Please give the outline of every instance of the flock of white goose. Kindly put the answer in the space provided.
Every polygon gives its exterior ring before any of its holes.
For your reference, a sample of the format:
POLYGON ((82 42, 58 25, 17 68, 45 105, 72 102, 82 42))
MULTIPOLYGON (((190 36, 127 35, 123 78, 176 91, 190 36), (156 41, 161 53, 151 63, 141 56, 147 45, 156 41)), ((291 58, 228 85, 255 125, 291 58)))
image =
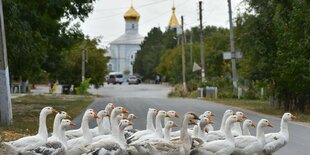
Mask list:
POLYGON ((53 107, 46 107, 41 110, 39 121, 39 129, 37 135, 24 137, 15 141, 3 142, 4 145, 11 154, 24 155, 36 155, 40 154, 47 155, 103 155, 116 154, 121 155, 125 154, 150 155, 254 155, 268 155, 275 152, 287 144, 289 140, 288 125, 288 121, 297 118, 290 113, 284 113, 281 123, 280 132, 264 134, 264 128, 273 126, 267 119, 262 119, 257 123, 256 136, 252 136, 249 131, 250 127, 256 127, 253 122, 246 117, 244 113, 238 111, 234 113, 232 110, 226 110, 223 115, 221 125, 219 130, 215 130, 212 125, 212 119, 214 113, 207 111, 199 116, 191 112, 185 113, 180 129, 176 131, 170 130, 178 125, 171 120, 180 116, 174 111, 166 111, 149 108, 147 115, 146 130, 138 130, 133 128, 133 119, 138 118, 133 114, 128 114, 128 111, 123 107, 115 107, 113 103, 108 103, 105 108, 97 113, 92 109, 87 109, 83 116, 80 129, 65 131, 74 122, 69 120, 70 116, 65 111, 57 112, 53 107), (57 113, 54 120, 53 129, 53 133, 49 137, 46 125, 46 117, 54 112, 57 113), (89 120, 96 119, 97 123, 97 128, 89 129, 89 120), (164 119, 164 127, 161 125, 164 119), (240 122, 243 122, 242 128, 240 122), (188 126, 195 125, 191 128, 188 126), (153 122, 155 118, 155 126, 153 122))

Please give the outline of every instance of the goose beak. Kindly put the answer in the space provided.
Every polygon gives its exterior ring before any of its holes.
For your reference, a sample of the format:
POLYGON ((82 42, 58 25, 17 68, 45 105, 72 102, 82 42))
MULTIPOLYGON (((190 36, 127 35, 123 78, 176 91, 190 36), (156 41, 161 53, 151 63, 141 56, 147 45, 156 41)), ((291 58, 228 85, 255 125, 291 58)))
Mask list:
POLYGON ((134 115, 133 117, 134 119, 138 119, 138 116, 134 115))
POLYGON ((114 103, 113 102, 111 108, 114 109, 115 107, 114 103))
POLYGON ((197 115, 193 113, 192 115, 193 115, 195 120, 200 120, 200 119, 197 115))
POLYGON ((52 112, 54 113, 58 113, 58 112, 53 106, 52 108, 52 112))
POLYGON ((123 118, 124 119, 128 119, 128 117, 124 115, 123 118))
POLYGON ((177 127, 176 123, 173 123, 172 127, 177 127))
POLYGON ((95 118, 99 118, 97 114, 98 113, 94 111, 93 117, 95 118))
POLYGON ((130 121, 128 123, 129 127, 131 124, 131 126, 135 124, 134 123, 130 121))
POLYGON ((170 114, 169 116, 167 113, 165 117, 167 117, 171 118, 170 114))
POLYGON ((124 108, 122 108, 122 113, 128 113, 128 111, 124 108))
POLYGON ((176 112, 175 114, 175 118, 179 118, 179 116, 176 112))
POLYGON ((215 116, 215 113, 213 112, 211 112, 211 116, 215 116))
POLYGON ((248 119, 246 115, 245 114, 241 117, 244 119, 248 119))
POLYGON ((208 124, 214 124, 214 122, 212 120, 208 119, 208 124))
POLYGON ((256 128, 256 125, 253 123, 250 125, 255 128, 256 128))
POLYGON ((75 123, 71 121, 70 124, 70 126, 75 126, 76 124, 75 123))
POLYGON ((66 119, 71 119, 71 116, 67 114, 66 117, 66 119))
POLYGON ((189 125, 197 125, 197 122, 194 120, 190 120, 189 123, 189 125))
POLYGON ((242 122, 242 119, 237 119, 237 122, 242 122))
POLYGON ((291 115, 291 119, 297 119, 297 117, 293 115, 291 115))
POLYGON ((106 114, 105 117, 110 117, 110 115, 108 114, 106 114))
POLYGON ((273 127, 271 123, 267 123, 269 124, 267 126, 272 128, 273 127))
POLYGON ((208 133, 208 129, 206 128, 205 127, 205 132, 208 133))

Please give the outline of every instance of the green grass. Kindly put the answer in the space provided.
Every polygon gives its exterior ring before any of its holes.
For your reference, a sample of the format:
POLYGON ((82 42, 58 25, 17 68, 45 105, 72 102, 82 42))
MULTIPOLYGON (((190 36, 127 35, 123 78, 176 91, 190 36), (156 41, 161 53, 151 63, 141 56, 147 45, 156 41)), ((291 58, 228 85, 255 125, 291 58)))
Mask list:
MULTIPOLYGON (((258 100, 234 99, 208 99, 206 100, 210 101, 231 106, 238 107, 245 109, 250 110, 261 113, 266 114, 272 115, 274 116, 281 117, 285 111, 282 109, 276 108, 272 108, 267 100, 258 100)), ((305 111, 307 112, 301 113, 291 112, 295 115, 297 115, 297 121, 303 122, 310 123, 310 113, 309 111, 305 111)))
MULTIPOLYGON (((90 96, 67 95, 53 96, 47 95, 49 96, 43 95, 36 95, 34 96, 30 95, 28 96, 20 97, 12 100, 13 120, 13 125, 6 127, 0 127, 0 141, 5 141, 15 139, 29 134, 33 134, 37 133, 38 128, 39 114, 41 109, 46 106, 50 106, 54 107, 59 111, 66 111, 73 119, 93 101, 94 101, 94 97, 90 96)), ((52 129, 53 120, 56 114, 53 114, 47 117, 47 126, 50 133, 52 129)))

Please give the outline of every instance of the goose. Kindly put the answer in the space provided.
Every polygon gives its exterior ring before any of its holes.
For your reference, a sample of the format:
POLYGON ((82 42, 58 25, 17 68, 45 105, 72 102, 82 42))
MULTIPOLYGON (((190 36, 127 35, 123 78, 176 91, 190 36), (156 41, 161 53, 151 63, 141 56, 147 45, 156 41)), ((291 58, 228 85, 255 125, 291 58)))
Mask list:
MULTIPOLYGON (((242 131, 241 127, 240 122, 236 122, 236 124, 235 122, 232 128, 232 133, 234 137, 236 137, 242 135, 242 131)), ((238 119, 243 120, 243 119, 247 119, 247 116, 242 112, 238 111, 234 114, 237 115, 238 119)))
POLYGON ((130 121, 125 119, 121 120, 118 126, 118 133, 114 132, 113 132, 111 137, 97 141, 83 147, 82 150, 86 150, 89 152, 86 154, 90 155, 94 154, 98 155, 115 154, 126 154, 126 140, 124 136, 124 129, 128 126, 130 126, 134 124, 130 121))
POLYGON ((247 136, 249 135, 243 136, 239 136, 235 138, 235 148, 234 155, 249 155, 258 154, 262 154, 264 145, 265 143, 265 137, 263 128, 268 127, 272 127, 271 123, 266 119, 261 119, 258 124, 256 132, 256 137, 252 136, 247 136))
MULTIPOLYGON (((132 145, 135 145, 143 143, 146 141, 149 141, 151 139, 159 139, 164 137, 164 134, 162 128, 163 128, 162 126, 162 122, 161 124, 162 120, 166 117, 170 117, 168 116, 166 111, 161 110, 157 113, 155 123, 156 127, 155 132, 150 134, 147 134, 141 137, 137 140, 132 142, 132 145)), ((131 144, 130 142, 129 144, 131 144)))
POLYGON ((29 136, 21 138, 17 140, 8 142, 3 142, 3 144, 6 148, 7 150, 13 154, 18 154, 26 152, 30 150, 32 150, 39 146, 40 146, 46 143, 48 136, 48 134, 46 124, 46 119, 48 115, 53 113, 57 113, 56 109, 55 109, 52 107, 45 107, 41 110, 39 118, 39 127, 38 132, 37 134, 33 136, 29 136))
POLYGON ((204 140, 208 142, 221 139, 225 139, 225 132, 224 132, 226 121, 229 116, 233 115, 233 111, 229 109, 225 111, 223 115, 220 129, 218 130, 208 132, 204 140))
POLYGON ((57 132, 52 135, 52 137, 47 140, 47 143, 42 146, 39 147, 34 150, 35 153, 34 154, 55 155, 64 155, 66 154, 67 146, 67 140, 65 137, 65 131, 67 127, 76 125, 73 122, 68 119, 62 119, 58 127, 58 128, 57 132))
POLYGON ((242 127, 243 131, 243 135, 251 135, 250 131, 249 130, 250 125, 251 126, 255 128, 256 127, 252 120, 248 119, 246 119, 243 124, 243 129, 242 127))
POLYGON ((290 113, 284 113, 282 117, 281 122, 280 131, 277 133, 271 133, 265 134, 266 139, 266 143, 264 147, 264 153, 267 154, 271 154, 275 152, 287 144, 289 140, 288 122, 289 121, 298 118, 290 113))
POLYGON ((104 135, 105 132, 104 131, 103 119, 106 118, 110 119, 109 118, 109 114, 108 111, 104 110, 100 110, 97 114, 98 116, 97 120, 96 118, 97 125, 98 126, 92 129, 90 129, 91 133, 92 133, 93 137, 100 135, 104 135))
MULTIPOLYGON (((110 135, 100 135, 93 137, 92 142, 94 142, 98 141, 102 139, 108 138, 112 136, 112 134, 108 134, 110 135)), ((122 119, 127 119, 127 116, 125 114, 121 113, 122 114, 117 115, 115 120, 117 123, 118 125, 119 123, 122 119)))
POLYGON ((145 135, 150 134, 155 132, 155 128, 153 122, 154 118, 156 115, 158 111, 156 109, 150 108, 149 107, 147 115, 146 130, 142 130, 135 133, 127 139, 127 142, 128 144, 139 139, 141 137, 145 135))
POLYGON ((81 128, 83 135, 80 137, 68 140, 68 148, 70 152, 70 149, 73 149, 80 146, 81 145, 85 145, 91 143, 92 139, 92 135, 89 128, 89 121, 94 118, 98 118, 97 113, 92 109, 87 109, 84 114, 82 119, 81 128))
MULTIPOLYGON (((104 135, 111 134, 111 124, 110 119, 109 117, 105 117, 104 116, 102 125, 103 127, 103 133, 104 135)), ((108 103, 105 108, 105 112, 106 110, 110 116, 112 111, 115 107, 114 103, 108 103)))
POLYGON ((60 111, 62 112, 58 112, 55 117, 54 119, 53 128, 52 136, 47 139, 49 139, 54 136, 54 135, 58 133, 59 126, 60 126, 62 118, 63 119, 71 119, 71 116, 66 113, 65 111, 60 111))
POLYGON ((200 146, 191 151, 190 155, 195 155, 199 154, 204 155, 209 155, 213 154, 218 155, 229 155, 233 152, 235 148, 235 144, 234 139, 232 135, 231 129, 234 123, 236 122, 240 122, 241 121, 236 115, 232 115, 227 118, 224 131, 226 139, 222 140, 215 140, 210 142, 204 143, 200 146))
MULTIPOLYGON (((132 120, 139 118, 134 114, 128 114, 127 119, 132 122, 134 121, 132 120)), ((125 131, 131 130, 135 130, 134 129, 132 125, 127 127, 126 126, 125 131)))
POLYGON ((187 155, 190 153, 190 149, 192 144, 192 139, 188 132, 187 127, 188 129, 188 124, 191 123, 191 120, 199 120, 198 116, 196 115, 192 112, 187 112, 185 114, 182 122, 180 139, 173 141, 174 140, 167 142, 162 142, 152 143, 150 146, 154 148, 159 151, 160 151, 164 154, 173 155, 187 155))
MULTIPOLYGON (((212 117, 215 116, 215 113, 210 111, 206 111, 203 113, 209 117, 210 120, 211 118, 210 122, 211 120, 212 122, 212 117)), ((214 131, 214 129, 213 125, 208 123, 206 126, 208 133, 210 131, 214 131)))
MULTIPOLYGON (((199 128, 200 121, 202 121, 202 118, 208 118, 208 115, 204 113, 200 115, 199 118, 200 119, 197 123, 197 125, 194 125, 192 132, 193 132, 192 137, 198 138, 199 128)), ((204 124, 204 123, 205 122, 201 123, 204 124)), ((206 130, 205 128, 204 130, 206 130)))
POLYGON ((176 111, 172 110, 168 111, 167 110, 167 115, 170 117, 165 117, 164 120, 164 124, 165 124, 169 121, 171 121, 171 118, 179 118, 179 116, 176 111))
MULTIPOLYGON (((70 130, 66 131, 65 136, 66 134, 67 140, 68 140, 80 137, 83 135, 82 128, 83 118, 82 121, 80 128, 72 130, 70 130)), ((83 119, 85 115, 89 113, 94 113, 94 110, 92 109, 87 109, 84 113, 83 119)))
POLYGON ((213 123, 209 117, 205 117, 207 116, 203 114, 202 116, 206 116, 204 117, 200 117, 200 121, 199 121, 198 125, 195 125, 193 131, 194 131, 193 133, 193 137, 198 138, 204 139, 205 135, 205 130, 206 132, 205 128, 207 124, 211 124, 213 123))

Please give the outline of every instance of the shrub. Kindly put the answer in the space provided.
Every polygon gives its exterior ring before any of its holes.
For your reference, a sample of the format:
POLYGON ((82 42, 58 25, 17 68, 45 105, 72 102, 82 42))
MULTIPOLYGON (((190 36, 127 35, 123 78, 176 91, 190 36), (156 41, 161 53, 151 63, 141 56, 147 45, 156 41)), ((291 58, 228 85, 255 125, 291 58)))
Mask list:
POLYGON ((87 90, 89 89, 90 85, 91 78, 88 78, 86 79, 80 83, 80 86, 75 89, 77 94, 79 94, 83 95, 88 94, 87 90))

